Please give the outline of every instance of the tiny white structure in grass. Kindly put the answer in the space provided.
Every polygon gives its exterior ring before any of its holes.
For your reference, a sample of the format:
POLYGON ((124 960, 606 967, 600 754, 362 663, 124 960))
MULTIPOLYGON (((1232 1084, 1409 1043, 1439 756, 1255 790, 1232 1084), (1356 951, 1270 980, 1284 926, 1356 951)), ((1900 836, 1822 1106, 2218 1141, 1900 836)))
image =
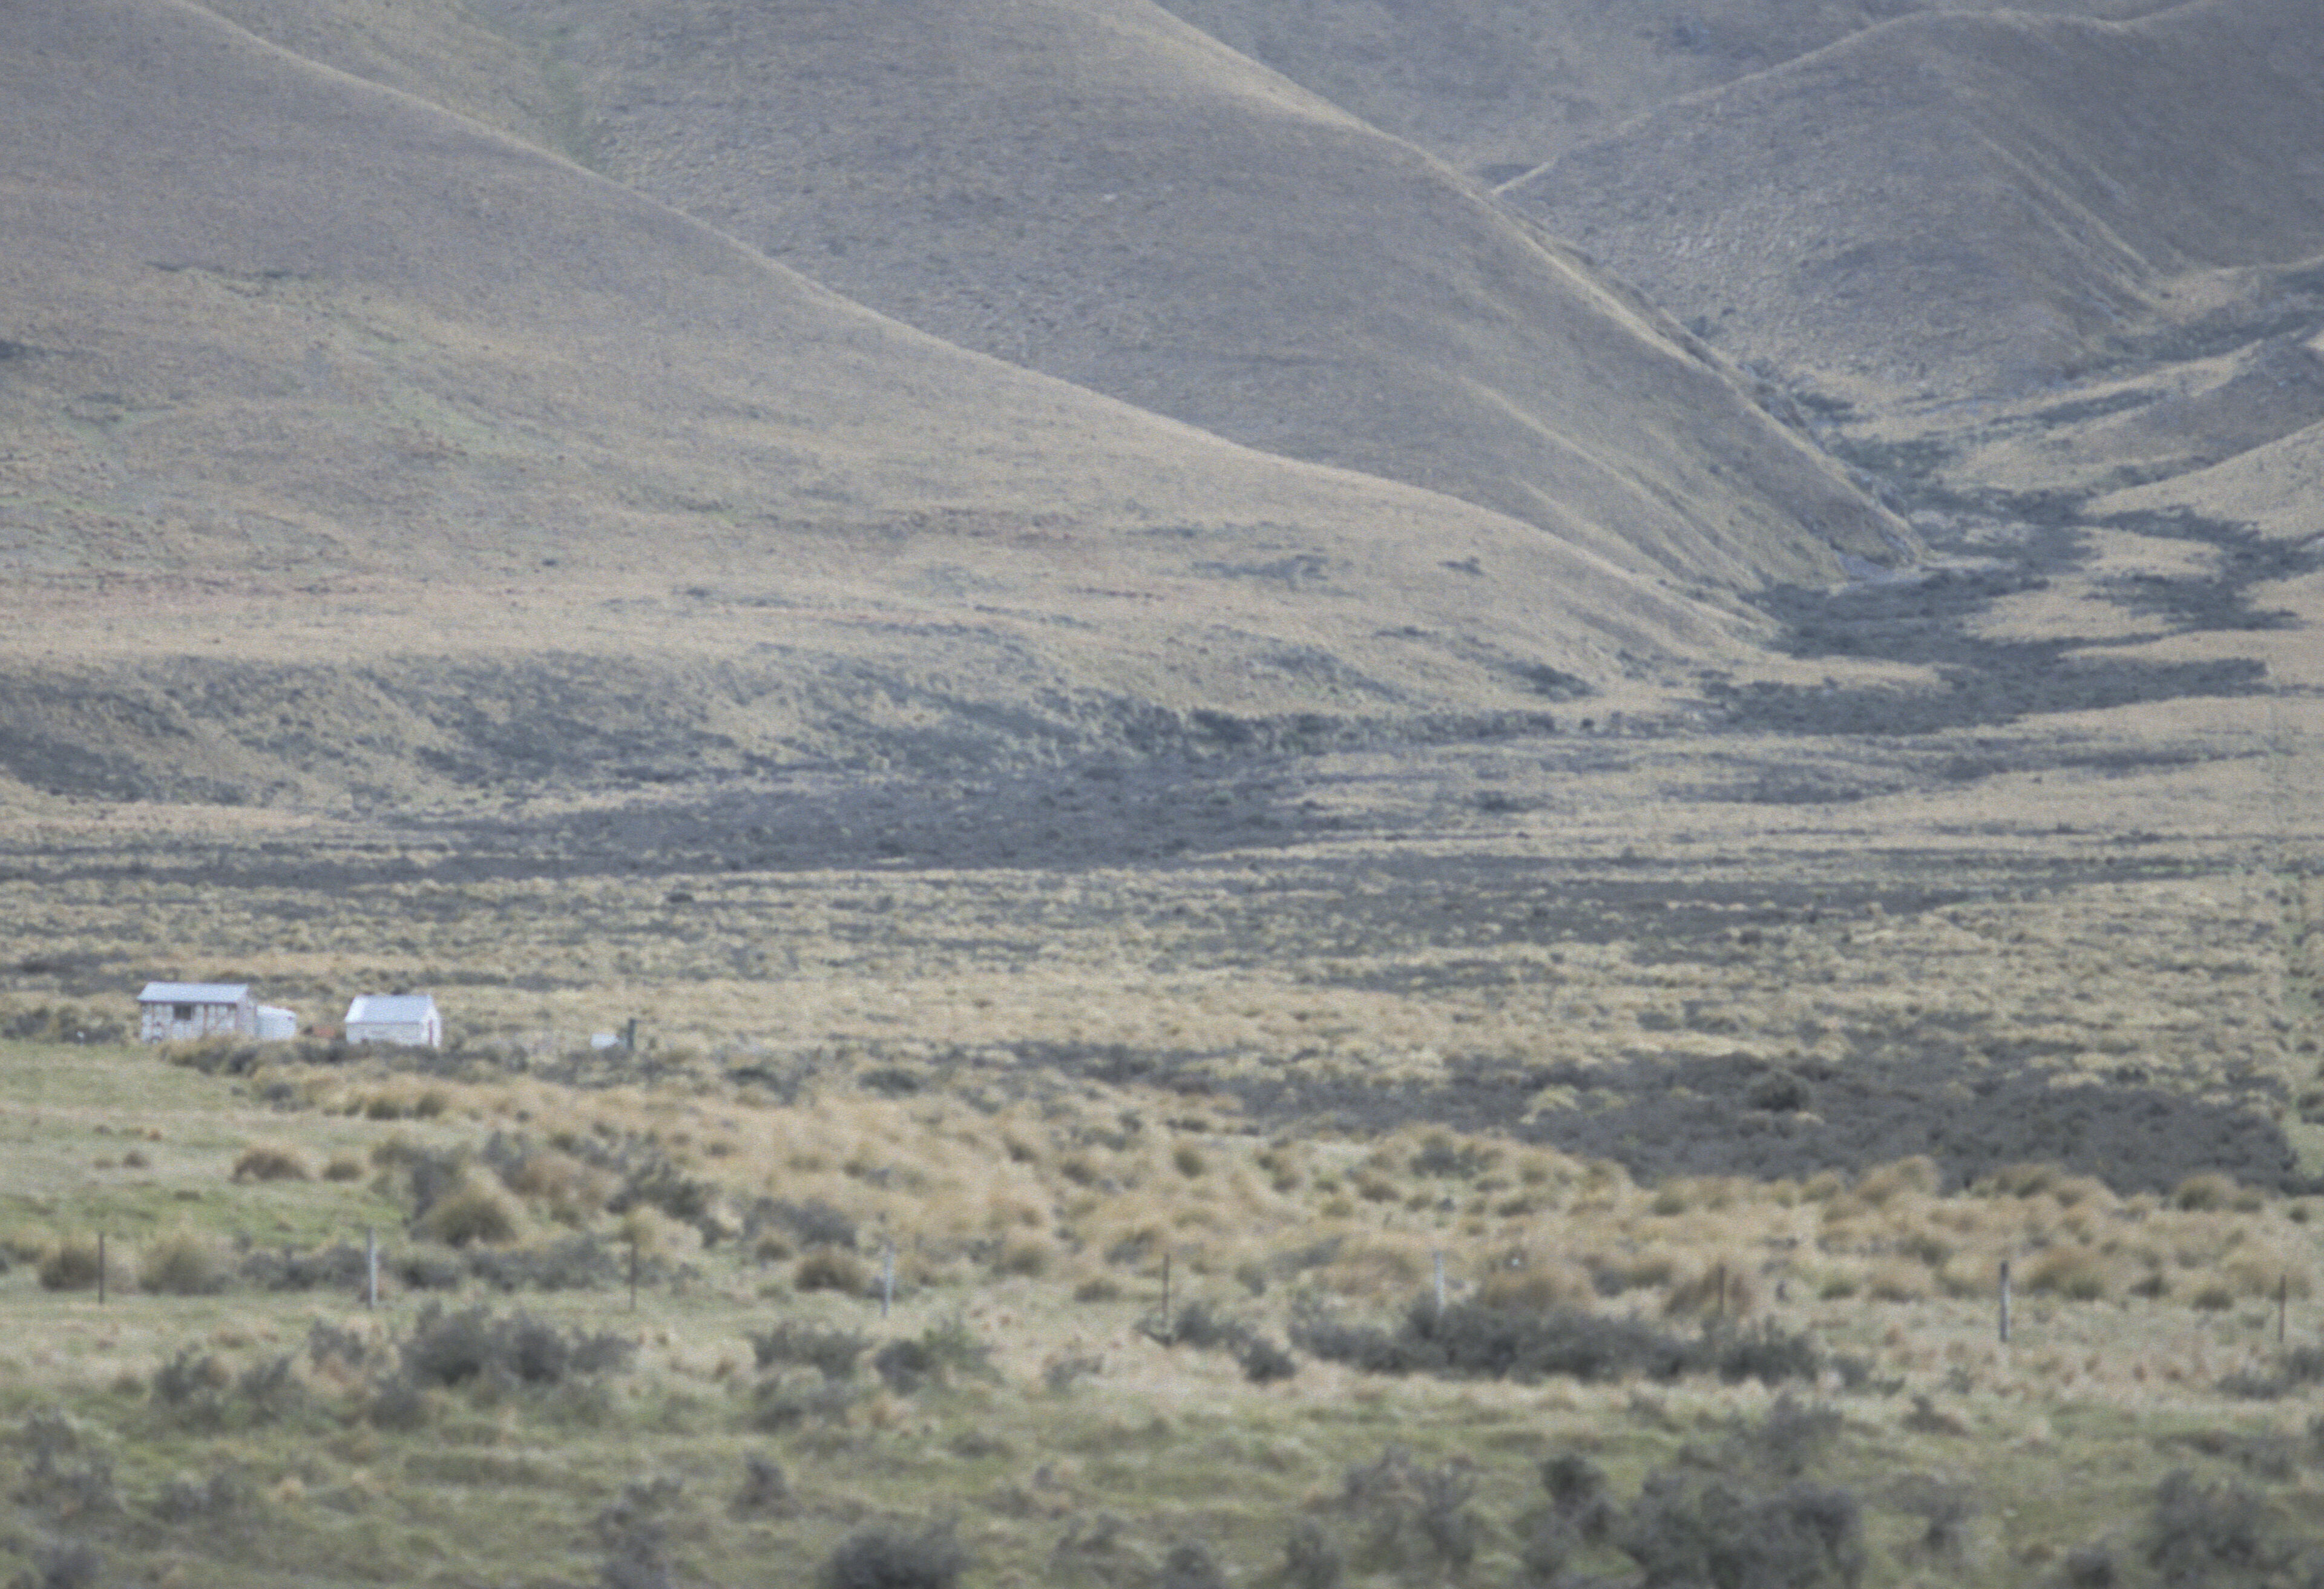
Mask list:
POLYGON ((246 984, 226 984, 154 982, 147 984, 139 995, 142 1040, 151 1042, 198 1039, 213 1037, 256 1036, 257 1011, 246 984))
POLYGON ((293 1039, 298 1034, 298 1018, 295 1012, 282 1007, 258 1005, 255 1013, 255 1035, 261 1041, 277 1041, 293 1039))
POLYGON ((442 1039, 441 1018, 432 996, 422 994, 360 995, 351 1002, 345 1022, 345 1039, 350 1043, 375 1042, 439 1049, 442 1039))

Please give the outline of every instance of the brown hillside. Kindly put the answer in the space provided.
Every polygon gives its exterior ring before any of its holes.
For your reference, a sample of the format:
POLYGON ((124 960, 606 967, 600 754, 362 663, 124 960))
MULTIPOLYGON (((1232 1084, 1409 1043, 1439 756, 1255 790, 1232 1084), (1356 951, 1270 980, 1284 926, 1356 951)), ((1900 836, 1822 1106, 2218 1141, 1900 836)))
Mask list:
POLYGON ((2172 356, 2171 327, 2215 309, 2220 292, 2205 273, 2301 260, 2324 248, 2324 34, 2306 0, 2203 0, 2126 24, 2015 15, 1913 17, 1876 29, 1786 66, 1671 106, 1559 159, 1509 195, 1552 230, 1575 237, 1729 350, 1858 393, 1988 394, 2038 386, 2116 361, 2172 356))
POLYGON ((1563 249, 1507 217, 1441 165, 1240 57, 1143 0, 913 0, 848 12, 687 1, 645 10, 594 0, 495 0, 489 14, 527 36, 556 39, 588 110, 591 146, 610 175, 715 224, 843 293, 942 337, 1276 452, 1423 485, 1550 528, 1631 568, 1732 584, 1834 577, 1833 547, 1887 559, 1902 537, 1827 462, 1765 417, 1720 365, 1704 359, 1659 315, 1563 249))
POLYGON ((645 762, 691 771, 808 756, 1006 752, 1187 733, 1191 714, 1413 723, 1536 708, 1571 678, 1609 681, 1729 643, 1724 621, 1540 531, 1434 494, 1264 456, 940 343, 839 300, 695 222, 475 125, 299 59, 170 0, 95 0, 0 13, 0 208, 11 243, 0 263, 0 599, 7 608, 0 762, 59 787, 231 793, 406 788, 420 763, 455 778, 645 762))

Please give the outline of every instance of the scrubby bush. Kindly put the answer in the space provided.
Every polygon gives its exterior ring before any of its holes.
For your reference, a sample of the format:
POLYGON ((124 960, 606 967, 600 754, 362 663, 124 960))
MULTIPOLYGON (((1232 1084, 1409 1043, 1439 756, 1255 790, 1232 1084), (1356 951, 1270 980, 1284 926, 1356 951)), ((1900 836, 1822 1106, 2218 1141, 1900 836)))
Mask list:
POLYGON ((899 1394, 913 1394, 931 1381, 941 1385, 961 1378, 991 1377, 991 1347, 976 1338, 963 1319, 955 1317, 930 1326, 919 1336, 891 1341, 873 1354, 872 1366, 887 1388, 899 1394))
POLYGON ((572 1377, 600 1374, 625 1369, 634 1355, 635 1343, 614 1334, 565 1333, 553 1325, 521 1313, 498 1319, 480 1307, 452 1313, 432 1301, 422 1311, 398 1350, 402 1375, 416 1386, 454 1387, 483 1378, 530 1385, 554 1385, 572 1377))
POLYGON ((1751 1378, 1769 1384, 1817 1374, 1823 1358, 1809 1338, 1769 1324, 1740 1332, 1710 1330, 1692 1339, 1674 1335, 1633 1318, 1614 1318, 1571 1310, 1543 1314, 1459 1302, 1440 1311, 1425 1297, 1412 1306, 1398 1331, 1348 1325, 1309 1312, 1295 1324, 1294 1343, 1311 1354, 1376 1373, 1416 1372, 1525 1380, 1563 1376, 1591 1382, 1634 1375, 1668 1381, 1691 1372, 1713 1372, 1731 1382, 1751 1378))
POLYGON ((2286 1561, 2290 1554, 2268 1538, 2266 1508, 2259 1495, 2237 1484, 2203 1485, 2184 1469, 2170 1474, 2158 1487, 2144 1544, 2144 1557, 2168 1589, 2190 1589, 2216 1583, 2255 1582, 2286 1561))
POLYGON ((853 1332, 819 1329, 787 1320, 771 1330, 750 1335, 757 1368, 762 1371, 787 1364, 801 1364, 816 1368, 828 1382, 839 1382, 854 1375, 857 1361, 871 1344, 865 1337, 853 1332))
POLYGON ((1280 1581, 1284 1589, 1339 1589, 1344 1572, 1343 1557, 1320 1526, 1312 1520, 1304 1519, 1295 1523, 1286 1542, 1280 1581))
POLYGON ((1860 1506, 1847 1491, 1797 1484, 1772 1496, 1757 1497, 1717 1479, 1702 1479, 1666 1470, 1650 1476, 1617 1533, 1615 1544, 1638 1565, 1647 1585, 1702 1586, 1706 1589, 1850 1589, 1860 1581, 1865 1563, 1860 1506))
POLYGON ((842 1543, 825 1563, 821 1575, 822 1589, 954 1589, 971 1560, 947 1523, 912 1533, 893 1525, 878 1525, 857 1531, 842 1543))
POLYGON ((773 1458, 752 1453, 743 1456, 744 1475, 742 1486, 734 1498, 732 1509, 737 1515, 768 1514, 788 1505, 791 1492, 785 1471, 773 1458))
POLYGON ((1351 1466, 1344 1474, 1341 1504, 1363 1533, 1364 1565, 1383 1571, 1433 1566, 1461 1572, 1473 1560, 1482 1538, 1482 1525, 1469 1506, 1476 1487, 1471 1467, 1457 1460, 1435 1467, 1417 1463, 1404 1447, 1388 1446, 1375 1462, 1351 1466))
POLYGON ((102 1581, 103 1563, 101 1555, 91 1546, 78 1541, 45 1541, 33 1549, 32 1565, 12 1581, 12 1589, 96 1589, 102 1581))

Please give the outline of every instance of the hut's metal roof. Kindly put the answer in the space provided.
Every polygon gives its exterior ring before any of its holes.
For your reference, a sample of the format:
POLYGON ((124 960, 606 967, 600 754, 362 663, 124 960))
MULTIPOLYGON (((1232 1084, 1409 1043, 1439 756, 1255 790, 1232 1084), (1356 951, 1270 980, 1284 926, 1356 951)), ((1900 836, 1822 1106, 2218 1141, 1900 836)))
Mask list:
POLYGON ((369 1023, 421 1023, 437 1012, 431 994, 406 995, 361 995, 351 1001, 346 1019, 346 1024, 369 1023))
POLYGON ((239 1004, 248 997, 249 984, 226 984, 155 982, 147 984, 139 995, 140 1003, 183 1003, 205 1005, 239 1004))

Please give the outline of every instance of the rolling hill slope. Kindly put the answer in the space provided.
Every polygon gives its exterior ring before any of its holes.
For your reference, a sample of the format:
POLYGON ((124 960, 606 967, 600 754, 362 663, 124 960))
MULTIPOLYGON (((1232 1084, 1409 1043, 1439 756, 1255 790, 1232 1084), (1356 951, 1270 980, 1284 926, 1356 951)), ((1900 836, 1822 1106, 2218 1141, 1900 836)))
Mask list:
POLYGON ((1267 722, 1441 724, 1538 710, 1545 697, 1734 651, 1734 623, 1544 530, 1424 491, 1270 457, 942 343, 839 299, 696 222, 478 125, 290 55, 176 0, 96 0, 0 14, 0 212, 13 243, 0 261, 0 598, 6 605, 0 762, 55 788, 235 798, 401 797, 435 784, 651 767, 667 776, 790 761, 1006 755, 1266 732, 1267 722))
POLYGON ((1173 13, 1371 123, 1490 181, 1508 180, 1664 103, 1779 66, 1886 21, 1919 13, 2002 10, 2126 19, 2163 9, 2175 0, 1444 0, 1430 5, 1383 5, 1366 0, 1161 0, 1173 13))
POLYGON ((582 97, 601 169, 851 297, 936 335, 1268 450, 1420 485, 1527 521, 1641 572, 1727 585, 1834 577, 1835 549, 1892 559, 1906 537, 1653 309, 1558 245, 1514 221, 1440 164, 1238 56, 1144 0, 911 0, 850 13, 684 0, 646 11, 598 0, 491 0, 485 11, 514 32, 553 40, 582 97))
POLYGON ((1555 161, 1508 192, 1530 215, 1591 248, 1725 347, 1853 395, 2003 395, 2104 369, 2214 351, 2184 333, 2236 303, 2266 300, 2269 271, 2324 254, 2324 32, 2302 0, 2199 0, 2126 23, 2019 15, 1911 17, 1869 31, 1786 66, 1669 106, 1555 161))

